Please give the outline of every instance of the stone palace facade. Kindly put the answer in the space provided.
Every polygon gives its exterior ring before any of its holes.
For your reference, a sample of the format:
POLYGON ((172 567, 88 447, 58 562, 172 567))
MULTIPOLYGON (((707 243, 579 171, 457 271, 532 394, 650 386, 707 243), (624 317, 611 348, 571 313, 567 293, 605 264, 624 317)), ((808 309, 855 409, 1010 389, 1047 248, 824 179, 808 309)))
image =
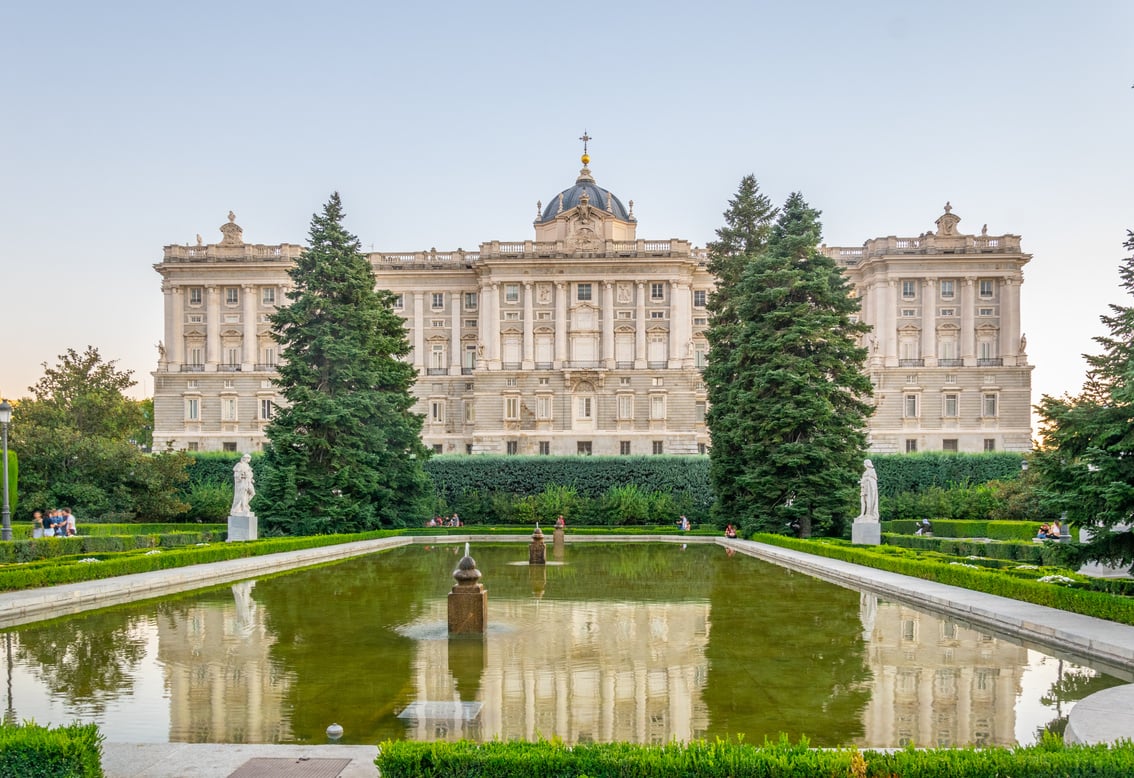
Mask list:
MULTIPOLYGON (((681 239, 639 239, 633 208, 594 182, 585 153, 577 182, 537 208, 534 240, 481 243, 479 251, 370 252, 378 286, 396 294, 396 310, 404 317, 418 374, 416 410, 424 415, 423 441, 437 453, 562 454, 695 454, 707 451, 706 390, 700 371, 708 357, 706 301, 713 287, 704 251, 681 239)), ((935 231, 915 238, 877 238, 855 248, 821 247, 844 268, 862 302, 862 317, 875 328, 867 341, 877 411, 871 423, 871 448, 878 451, 1025 450, 1030 447, 1030 371, 1019 330, 1021 267, 1031 258, 1020 251, 1019 236, 961 235, 957 218, 947 205, 935 231)), ((258 451, 278 397, 273 381, 278 354, 267 319, 290 289, 288 270, 304 247, 296 244, 249 244, 231 212, 219 243, 167 246, 158 265, 165 299, 164 333, 154 385, 154 449, 258 451)))

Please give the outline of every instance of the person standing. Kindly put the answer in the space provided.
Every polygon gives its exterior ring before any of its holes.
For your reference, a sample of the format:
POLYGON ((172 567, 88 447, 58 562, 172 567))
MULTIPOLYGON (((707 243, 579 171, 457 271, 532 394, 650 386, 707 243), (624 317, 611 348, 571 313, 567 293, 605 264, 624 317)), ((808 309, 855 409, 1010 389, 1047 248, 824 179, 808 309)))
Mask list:
POLYGON ((32 538, 42 538, 44 535, 44 524, 42 512, 38 510, 33 512, 33 519, 32 538))
POLYGON ((77 533, 76 520, 70 508, 63 508, 63 520, 62 524, 63 532, 63 536, 68 537, 75 536, 77 533))

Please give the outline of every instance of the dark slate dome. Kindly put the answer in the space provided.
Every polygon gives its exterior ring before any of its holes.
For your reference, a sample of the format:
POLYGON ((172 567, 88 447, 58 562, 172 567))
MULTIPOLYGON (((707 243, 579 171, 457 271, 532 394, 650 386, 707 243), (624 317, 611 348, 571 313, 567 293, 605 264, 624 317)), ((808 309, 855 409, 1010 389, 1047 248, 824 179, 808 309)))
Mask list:
POLYGON ((584 193, 588 196, 590 206, 600 211, 611 213, 616 218, 623 221, 635 221, 618 197, 595 183, 588 168, 584 166, 575 185, 555 196, 545 207, 537 223, 553 221, 559 214, 570 210, 578 205, 584 193))

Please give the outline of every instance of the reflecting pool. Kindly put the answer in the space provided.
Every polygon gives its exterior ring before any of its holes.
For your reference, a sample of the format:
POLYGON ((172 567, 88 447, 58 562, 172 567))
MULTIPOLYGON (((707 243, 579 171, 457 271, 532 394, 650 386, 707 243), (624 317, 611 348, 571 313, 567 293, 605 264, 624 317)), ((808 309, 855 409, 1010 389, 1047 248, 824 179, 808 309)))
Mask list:
POLYGON ((548 550, 556 565, 528 568, 526 544, 473 545, 488 593, 490 629, 484 638, 446 638, 446 599, 463 545, 410 546, 325 566, 13 628, 4 633, 7 717, 55 724, 78 720, 97 722, 109 740, 123 742, 323 743, 332 721, 345 727, 344 743, 374 743, 386 738, 459 739, 560 737, 569 743, 620 740, 647 743, 743 735, 748 742, 806 734, 815 745, 897 746, 1031 743, 1043 727, 1058 727, 1077 699, 1123 681, 934 614, 843 588, 709 545, 587 543, 548 550))

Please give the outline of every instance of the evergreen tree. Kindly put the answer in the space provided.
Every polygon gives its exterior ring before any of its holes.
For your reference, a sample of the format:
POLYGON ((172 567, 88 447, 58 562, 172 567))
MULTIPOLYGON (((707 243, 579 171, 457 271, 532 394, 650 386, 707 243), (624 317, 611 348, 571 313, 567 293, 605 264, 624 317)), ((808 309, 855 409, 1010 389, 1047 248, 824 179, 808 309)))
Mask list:
POLYGON ((712 434, 711 470, 721 516, 752 530, 782 531, 797 520, 802 534, 841 534, 846 519, 857 513, 857 486, 865 448, 865 427, 873 385, 861 369, 867 354, 857 341, 869 328, 851 318, 860 309, 839 266, 816 249, 822 233, 818 215, 797 192, 788 198, 763 247, 746 265, 732 294, 737 318, 731 346, 732 373, 723 408, 715 407, 709 421, 712 434), (724 437, 730 446, 718 452, 717 437, 724 437))
POLYGON ((373 271, 356 238, 343 227, 344 213, 337 192, 311 222, 309 245, 290 272, 295 287, 288 295, 291 304, 278 310, 272 319, 274 337, 282 349, 277 385, 287 404, 279 408, 265 431, 269 441, 253 508, 262 519, 266 530, 294 534, 323 534, 402 526, 419 518, 418 511, 429 490, 421 464, 428 453, 420 440, 422 417, 410 411, 415 401, 410 392, 417 373, 403 358, 410 350, 403 321, 393 310, 393 294, 376 289, 373 271))
POLYGON ((743 444, 735 417, 738 407, 734 399, 735 381, 739 372, 737 350, 739 323, 736 294, 745 269, 765 246, 777 213, 769 198, 760 192, 755 176, 750 174, 742 178, 737 192, 724 213, 725 224, 717 230, 717 240, 708 244, 709 258, 707 266, 718 282, 707 300, 710 325, 705 333, 711 349, 702 375, 707 387, 708 409, 706 419, 712 438, 710 457, 711 475, 717 499, 715 503, 720 523, 735 521, 734 506, 744 502, 745 496, 739 480, 743 472, 742 448, 743 444))
MULTIPOLYGON (((1130 532, 1134 519, 1134 307, 1110 304, 1110 314, 1099 316, 1110 334, 1094 338, 1103 348, 1099 355, 1085 355, 1089 368, 1085 384, 1079 396, 1043 397, 1037 408, 1040 414, 1043 445, 1033 459, 1050 508, 1064 512, 1071 521, 1090 530, 1092 538, 1085 551, 1087 558, 1123 564, 1134 563, 1134 533, 1130 532)), ((1124 259, 1120 266, 1121 288, 1134 296, 1134 255, 1124 259)), ((1134 252, 1134 232, 1128 231, 1124 247, 1134 252)))

